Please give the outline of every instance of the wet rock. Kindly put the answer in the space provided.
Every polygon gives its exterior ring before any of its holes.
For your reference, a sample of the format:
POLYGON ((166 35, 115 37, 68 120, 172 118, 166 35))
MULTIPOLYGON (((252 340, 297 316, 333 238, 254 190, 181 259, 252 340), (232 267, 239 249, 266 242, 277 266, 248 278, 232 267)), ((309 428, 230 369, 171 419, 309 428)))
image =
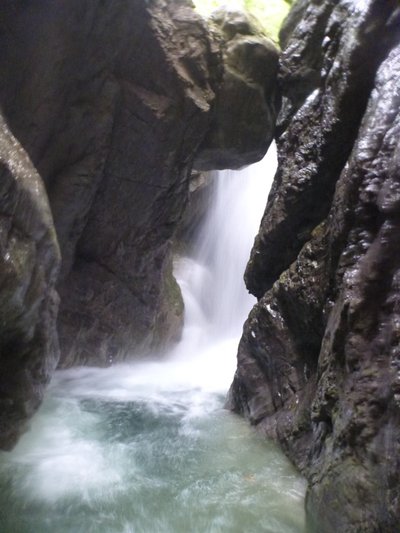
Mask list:
POLYGON ((210 29, 186 0, 158 0, 153 2, 58 0, 42 0, 32 3, 4 0, 0 16, 0 71, 6 83, 0 84, 0 103, 12 131, 29 155, 46 186, 62 256, 61 274, 57 285, 61 300, 58 324, 61 349, 61 366, 80 364, 108 364, 134 353, 154 349, 179 336, 182 325, 182 302, 171 275, 171 242, 187 205, 192 163, 197 152, 208 163, 200 166, 242 166, 262 157, 272 137, 275 116, 277 51, 243 15, 216 17, 214 23, 220 30, 210 29), (217 149, 206 141, 199 153, 199 147, 206 135, 208 139, 219 137, 217 149), (214 155, 205 157, 206 144, 214 155))
POLYGON ((308 2, 301 21, 291 30, 281 63, 284 104, 280 115, 279 167, 246 275, 249 288, 260 298, 246 322, 238 354, 238 367, 229 397, 229 407, 244 414, 264 433, 276 439, 309 480, 307 505, 309 531, 338 532, 397 532, 400 515, 399 471, 400 433, 399 426, 399 286, 400 258, 398 243, 400 232, 399 204, 400 64, 400 10, 396 2, 308 2), (315 47, 317 34, 320 44, 312 54, 308 46, 315 47))
POLYGON ((58 299, 55 288, 60 259, 58 246, 47 196, 42 182, 26 153, 10 131, 0 114, 0 328, 0 449, 11 449, 26 426, 27 421, 38 408, 45 388, 57 363, 59 354, 56 327, 58 299))
POLYGON ((301 23, 309 3, 309 0, 297 0, 292 7, 283 23, 279 33, 279 37, 281 48, 285 49, 287 45, 291 35, 298 25, 301 23))
POLYGON ((279 75, 283 91, 283 106, 278 120, 282 132, 278 140, 280 163, 276 178, 245 276, 248 290, 260 298, 279 276, 294 260, 313 230, 327 215, 331 204, 336 182, 349 156, 373 86, 376 69, 390 47, 396 27, 395 23, 386 31, 385 26, 393 10, 393 4, 389 1, 382 10, 373 3, 367 2, 364 6, 356 2, 340 3, 327 1, 316 3, 311 2, 305 12, 303 22, 296 27, 282 56, 279 75))
POLYGON ((217 95, 216 112, 209 132, 201 145, 195 161, 195 169, 202 170, 225 169, 237 169, 259 160, 264 156, 273 138, 276 119, 280 103, 277 84, 278 51, 274 44, 265 35, 255 19, 243 12, 219 8, 211 17, 209 23, 217 39, 220 43, 223 57, 223 79, 217 95))
POLYGON ((238 352, 238 366, 228 399, 228 407, 243 414, 266 434, 280 440, 285 450, 292 458, 296 456, 296 464, 304 470, 308 464, 309 435, 311 420, 309 403, 315 390, 315 377, 319 352, 324 328, 323 312, 329 288, 329 279, 327 271, 327 227, 323 224, 314 230, 313 239, 304 246, 297 259, 287 271, 283 272, 270 291, 265 294, 253 308, 245 325, 238 352))

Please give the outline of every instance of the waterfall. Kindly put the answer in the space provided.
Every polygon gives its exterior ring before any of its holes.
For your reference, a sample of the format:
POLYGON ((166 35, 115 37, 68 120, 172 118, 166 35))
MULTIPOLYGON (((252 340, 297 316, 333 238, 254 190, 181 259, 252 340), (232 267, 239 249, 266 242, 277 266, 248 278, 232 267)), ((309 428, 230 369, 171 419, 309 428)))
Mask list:
POLYGON ((272 172, 275 167, 276 154, 274 146, 263 161, 239 172, 228 170, 220 172, 216 181, 213 199, 208 216, 198 238, 195 261, 204 267, 203 274, 192 279, 192 294, 201 303, 211 325, 214 336, 237 336, 240 332, 247 315, 255 301, 246 291, 243 280, 243 275, 250 253, 254 238, 258 231, 273 176, 272 172))
POLYGON ((195 256, 177 259, 175 269, 185 300, 185 325, 182 340, 164 361, 144 361, 104 369, 80 368, 57 372, 45 400, 30 429, 12 453, 0 456, 0 487, 1 531, 5 533, 91 533, 234 533, 242 531, 296 533, 303 531, 304 518, 303 507, 305 484, 274 444, 264 441, 241 419, 222 408, 236 365, 236 350, 243 323, 254 301, 245 289, 242 276, 266 201, 269 186, 275 167, 275 152, 271 150, 263 161, 239 172, 223 172, 218 175, 208 216, 197 237, 195 256))
POLYGON ((213 385, 218 386, 221 394, 228 389, 236 367, 236 350, 244 322, 256 299, 249 294, 244 286, 243 276, 255 235, 257 234, 276 166, 276 150, 274 144, 262 161, 240 171, 225 170, 219 172, 214 184, 210 207, 202 228, 199 230, 194 247, 194 256, 181 258, 175 263, 175 274, 181 287, 185 303, 185 325, 182 341, 173 352, 170 364, 178 363, 178 367, 174 371, 182 372, 184 367, 187 371, 186 379, 208 389, 213 385))

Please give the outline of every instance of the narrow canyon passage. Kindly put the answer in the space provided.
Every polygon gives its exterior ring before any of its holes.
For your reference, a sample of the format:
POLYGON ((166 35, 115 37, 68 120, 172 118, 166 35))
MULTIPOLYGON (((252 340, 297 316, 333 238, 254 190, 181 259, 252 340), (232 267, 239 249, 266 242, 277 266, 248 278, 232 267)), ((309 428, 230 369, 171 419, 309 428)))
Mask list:
POLYGON ((209 213, 197 239, 194 256, 178 259, 175 269, 185 300, 185 325, 182 341, 164 361, 150 360, 103 369, 79 368, 56 373, 41 409, 13 452, 0 455, 0 532, 5 533, 134 533, 192 533, 243 532, 298 533, 304 531, 304 503, 305 483, 278 449, 257 435, 244 420, 223 409, 225 399, 236 365, 236 349, 243 323, 254 302, 245 290, 242 276, 267 198, 269 185, 275 170, 275 152, 273 146, 263 161, 239 172, 221 172, 216 181, 209 213))

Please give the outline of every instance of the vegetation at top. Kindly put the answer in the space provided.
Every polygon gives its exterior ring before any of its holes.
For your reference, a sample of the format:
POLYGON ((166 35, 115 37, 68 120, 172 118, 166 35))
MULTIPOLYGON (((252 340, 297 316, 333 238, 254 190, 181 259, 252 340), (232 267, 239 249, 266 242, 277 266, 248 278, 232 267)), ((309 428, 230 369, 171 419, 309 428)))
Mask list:
POLYGON ((230 9, 242 9, 246 10, 255 16, 263 27, 267 35, 271 37, 274 41, 278 42, 278 35, 283 20, 287 14, 293 0, 232 0, 228 1, 224 0, 193 0, 197 10, 205 17, 209 16, 212 12, 219 7, 226 7, 230 9))

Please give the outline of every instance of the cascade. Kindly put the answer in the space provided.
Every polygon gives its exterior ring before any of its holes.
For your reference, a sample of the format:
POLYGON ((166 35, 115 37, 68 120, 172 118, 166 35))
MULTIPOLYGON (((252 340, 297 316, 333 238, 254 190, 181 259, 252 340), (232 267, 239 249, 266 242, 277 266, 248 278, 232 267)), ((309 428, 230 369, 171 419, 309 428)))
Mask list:
POLYGON ((275 445, 264 441, 241 419, 223 409, 224 400, 236 366, 235 354, 243 323, 255 300, 246 293, 242 276, 268 195, 267 177, 272 181, 276 156, 273 147, 263 161, 239 172, 223 171, 216 180, 209 213, 197 237, 194 256, 177 259, 175 270, 185 300, 185 325, 182 340, 163 361, 149 360, 102 369, 81 368, 58 372, 50 385, 47 396, 30 429, 12 452, 0 456, 0 531, 4 533, 84 533, 133 533, 273 532, 292 533, 304 531, 303 505, 305 484, 275 445))

